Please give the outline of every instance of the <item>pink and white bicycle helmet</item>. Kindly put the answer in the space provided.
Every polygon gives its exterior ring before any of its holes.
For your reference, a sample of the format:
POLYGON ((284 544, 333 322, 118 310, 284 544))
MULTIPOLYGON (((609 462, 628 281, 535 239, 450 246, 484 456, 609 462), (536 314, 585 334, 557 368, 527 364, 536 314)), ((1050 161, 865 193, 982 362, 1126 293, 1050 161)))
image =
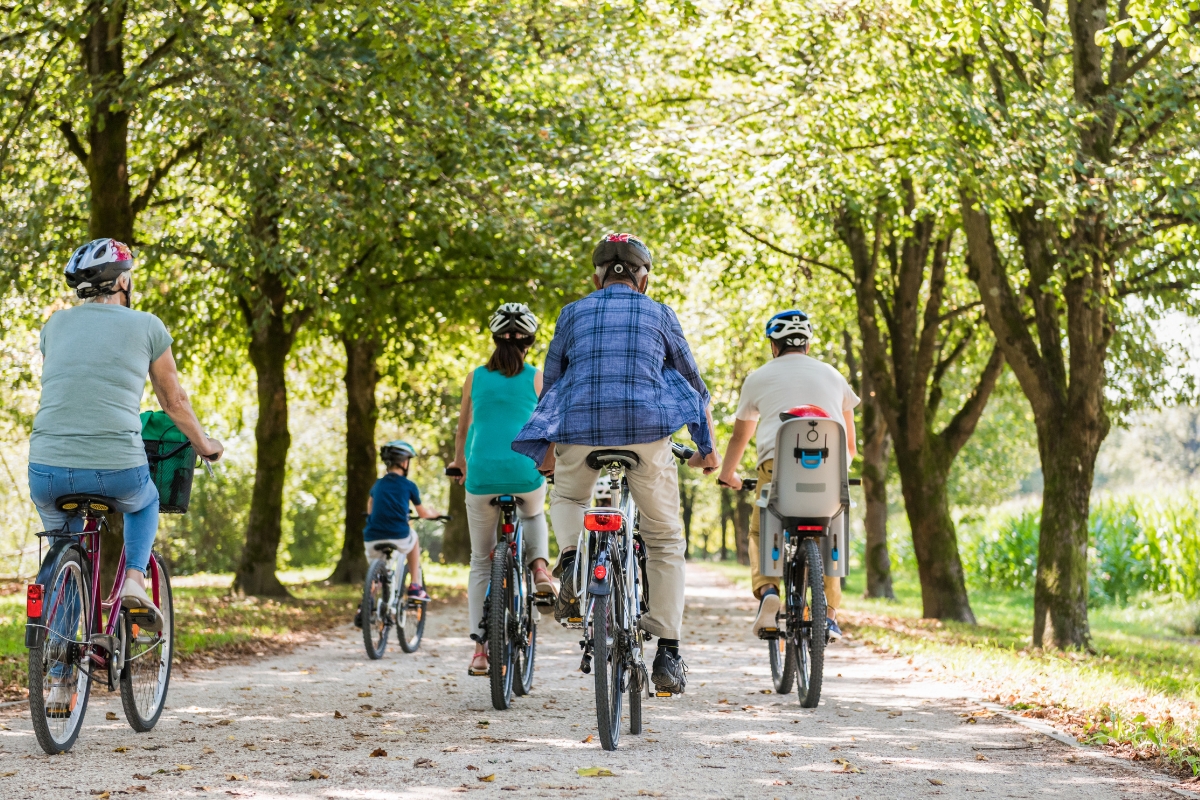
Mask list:
POLYGON ((121 274, 134 268, 132 252, 128 245, 111 238, 100 238, 92 241, 74 251, 64 270, 64 275, 69 286, 75 289, 78 297, 83 298, 116 293, 115 284, 121 274))

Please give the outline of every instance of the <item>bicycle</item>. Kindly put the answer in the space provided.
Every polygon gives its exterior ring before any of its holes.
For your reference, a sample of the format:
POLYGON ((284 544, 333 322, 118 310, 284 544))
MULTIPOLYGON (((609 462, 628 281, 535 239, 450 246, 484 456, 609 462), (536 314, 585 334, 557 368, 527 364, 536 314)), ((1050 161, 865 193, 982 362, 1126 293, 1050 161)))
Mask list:
MULTIPOLYGON (((757 505, 761 516, 759 549, 763 575, 781 577, 781 603, 774 628, 764 628, 758 635, 767 642, 774 692, 789 695, 795 683, 801 708, 817 708, 823 681, 824 651, 828 642, 827 605, 824 588, 825 558, 820 540, 835 562, 839 560, 837 543, 829 541, 836 519, 845 524, 850 509, 848 486, 861 484, 861 480, 846 478, 844 458, 830 458, 831 452, 845 454, 845 437, 843 429, 831 419, 783 415, 785 421, 776 438, 776 469, 772 483, 760 493, 757 505), (828 447, 828 436, 840 435, 840 449, 828 447), (795 447, 785 448, 784 442, 795 435, 795 447), (780 486, 794 486, 796 491, 781 492, 780 486), (791 459, 779 455, 790 452, 791 459)), ((740 490, 754 492, 758 489, 758 479, 745 479, 740 490)))
MULTIPOLYGON (((650 681, 644 658, 644 644, 648 636, 639 627, 641 616, 648 611, 649 588, 646 575, 646 547, 639 533, 640 516, 630 492, 625 471, 641 462, 633 451, 614 449, 597 449, 586 457, 589 467, 609 474, 609 496, 617 499, 616 506, 590 508, 585 511, 583 531, 579 534, 575 564, 581 617, 567 620, 564 626, 583 629, 581 672, 590 673, 594 662, 597 722, 601 744, 604 750, 615 750, 619 744, 623 699, 627 691, 629 698, 629 732, 635 736, 642 731, 642 691, 649 697, 650 681)), ((672 441, 672 454, 685 463, 696 451, 672 441)), ((669 697, 671 693, 656 691, 656 696, 669 697)))
MULTIPOLYGON (((403 652, 414 653, 419 648, 426 622, 428 599, 421 599, 408 595, 412 582, 406 558, 392 559, 396 549, 392 544, 383 543, 376 548, 384 557, 372 561, 364 582, 363 595, 360 607, 363 640, 368 657, 373 660, 381 659, 385 653, 389 634, 392 628, 396 629, 398 642, 403 652)), ((442 515, 431 519, 443 522, 450 521, 450 516, 442 515)), ((410 535, 417 536, 414 530, 410 535)))
POLYGON ((28 664, 29 706, 37 742, 48 755, 63 753, 72 747, 81 730, 93 680, 105 680, 110 691, 119 686, 123 709, 130 725, 137 733, 153 730, 162 713, 170 680, 174 646, 173 600, 168 571, 159 553, 153 552, 148 568, 147 589, 164 617, 160 632, 148 632, 141 628, 153 622, 153 614, 147 608, 124 608, 121 598, 127 562, 123 546, 108 599, 101 601, 101 532, 108 527, 104 515, 116 508, 113 499, 96 494, 69 494, 56 499, 56 508, 71 515, 63 529, 37 534, 51 541, 35 582, 27 587, 27 619, 25 645, 29 649, 28 664), (49 701, 55 688, 70 692, 67 703, 49 701), (85 528, 80 532, 69 531, 71 521, 82 516, 85 528))

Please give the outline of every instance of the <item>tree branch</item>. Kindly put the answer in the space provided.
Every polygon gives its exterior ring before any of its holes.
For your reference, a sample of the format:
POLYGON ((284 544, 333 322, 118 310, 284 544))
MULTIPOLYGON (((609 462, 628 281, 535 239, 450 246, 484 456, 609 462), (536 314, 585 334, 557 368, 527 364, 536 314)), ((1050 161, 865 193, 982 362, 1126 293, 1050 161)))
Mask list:
POLYGON ((1000 345, 996 344, 993 348, 991 355, 981 374, 972 394, 939 435, 949 448, 952 457, 958 453, 973 433, 1004 366, 1004 356, 1000 345))
POLYGON ((853 287, 854 281, 849 274, 838 268, 820 261, 786 250, 753 232, 744 226, 738 224, 737 229, 744 234, 772 250, 801 262, 811 264, 822 268, 844 279, 853 287))
POLYGON ((79 160, 86 170, 89 160, 89 155, 79 139, 70 123, 66 121, 61 121, 58 126, 66 140, 68 148, 79 160))
POLYGON ((200 151, 209 132, 205 131, 201 133, 186 145, 178 150, 168 159, 153 170, 142 192, 135 198, 131 204, 132 211, 135 216, 145 209, 157 187, 175 165, 185 158, 200 151))

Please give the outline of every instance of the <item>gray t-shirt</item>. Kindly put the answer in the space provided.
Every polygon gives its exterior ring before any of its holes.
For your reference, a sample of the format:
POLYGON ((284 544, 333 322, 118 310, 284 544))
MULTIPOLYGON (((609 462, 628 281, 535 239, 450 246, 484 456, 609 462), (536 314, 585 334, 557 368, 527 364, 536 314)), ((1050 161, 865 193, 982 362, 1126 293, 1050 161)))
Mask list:
POLYGON ((128 469, 146 464, 139 413, 150 364, 166 351, 173 341, 161 320, 152 314, 115 305, 90 303, 54 312, 40 333, 40 349, 44 357, 41 397, 30 441, 29 462, 48 466, 99 469, 128 469))

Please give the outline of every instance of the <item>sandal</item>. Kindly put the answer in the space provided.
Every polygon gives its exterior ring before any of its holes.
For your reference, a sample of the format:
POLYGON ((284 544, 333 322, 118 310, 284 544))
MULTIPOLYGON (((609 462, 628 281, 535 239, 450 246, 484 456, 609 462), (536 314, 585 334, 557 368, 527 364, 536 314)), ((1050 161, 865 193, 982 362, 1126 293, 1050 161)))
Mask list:
POLYGON ((472 658, 468 670, 468 676, 487 676, 489 673, 489 667, 488 658, 486 652, 476 652, 472 658))
POLYGON ((543 567, 535 570, 534 574, 535 594, 548 594, 552 596, 556 596, 556 592, 552 575, 549 570, 543 567))

